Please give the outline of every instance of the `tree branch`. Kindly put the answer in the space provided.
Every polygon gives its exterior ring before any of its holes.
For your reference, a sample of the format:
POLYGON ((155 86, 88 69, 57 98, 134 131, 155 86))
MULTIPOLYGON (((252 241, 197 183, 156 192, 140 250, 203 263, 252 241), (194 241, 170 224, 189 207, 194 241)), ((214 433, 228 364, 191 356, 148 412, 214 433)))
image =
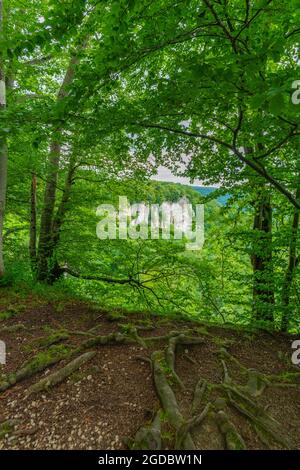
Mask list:
MULTIPOLYGON (((139 125, 146 128, 152 128, 160 130, 164 130, 173 133, 178 134, 189 137, 205 139, 224 147, 230 150, 233 154, 237 156, 240 161, 245 164, 251 168, 257 173, 264 178, 276 189, 288 199, 292 205, 298 209, 300 209, 300 202, 296 200, 294 196, 290 191, 267 172, 267 171, 258 161, 249 159, 242 154, 239 150, 232 145, 213 136, 205 134, 186 131, 180 129, 176 129, 161 125, 142 122, 143 123, 135 123, 135 125, 139 125)), ((292 136, 297 135, 293 134, 292 136)))
POLYGON ((123 284, 121 285, 127 284, 138 285, 141 284, 137 281, 129 277, 124 279, 111 278, 104 276, 85 275, 77 272, 70 268, 66 265, 64 265, 61 269, 62 273, 66 273, 76 278, 86 280, 104 282, 114 284, 123 284))

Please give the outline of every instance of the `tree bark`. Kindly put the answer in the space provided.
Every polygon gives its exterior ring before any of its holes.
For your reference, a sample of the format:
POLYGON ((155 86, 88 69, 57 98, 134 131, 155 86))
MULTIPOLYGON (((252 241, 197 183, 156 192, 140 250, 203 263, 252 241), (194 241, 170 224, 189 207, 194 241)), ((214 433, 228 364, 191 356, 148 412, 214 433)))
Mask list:
MULTIPOLYGON (((297 244, 299 228, 299 219, 300 215, 299 210, 295 210, 293 215, 290 241, 288 266, 286 271, 282 288, 281 301, 282 311, 281 330, 286 332, 288 331, 290 315, 290 307, 289 309, 291 291, 295 270, 299 263, 299 258, 297 255, 297 244)), ((298 200, 300 200, 300 173, 298 176, 298 186, 295 197, 298 200)))
POLYGON ((71 191, 74 180, 74 176, 76 169, 75 163, 74 162, 74 158, 71 158, 69 164, 68 170, 65 182, 62 199, 56 213, 53 224, 53 242, 56 247, 59 242, 60 238, 60 233, 63 222, 66 214, 68 210, 68 204, 70 200, 71 191))
MULTIPOLYGON (((48 279, 49 268, 51 268, 51 256, 53 252, 53 221, 56 197, 56 191, 58 179, 59 166, 61 153, 62 129, 61 128, 54 130, 55 137, 50 146, 47 180, 44 195, 44 203, 42 211, 38 252, 37 261, 37 279, 41 281, 47 281, 48 279)), ((75 56, 71 58, 70 63, 57 96, 57 101, 61 101, 68 96, 68 88, 72 83, 74 76, 74 69, 79 60, 75 56)))
POLYGON ((264 187, 257 192, 257 199, 254 204, 255 210, 253 228, 254 234, 254 238, 252 254, 253 280, 253 315, 256 320, 270 321, 273 322, 274 298, 273 273, 272 264, 272 208, 270 199, 270 195, 266 191, 264 187))
POLYGON ((7 184, 7 176, 8 156, 8 152, 7 148, 6 139, 1 137, 0 140, 0 279, 3 278, 5 271, 4 263, 3 246, 3 232, 4 218, 6 198, 7 184))
POLYGON ((36 176, 33 172, 32 176, 31 187, 31 208, 30 231, 30 235, 29 250, 31 265, 34 272, 36 269, 36 264, 37 258, 36 260, 37 252, 36 254, 37 232, 37 196, 36 192, 37 188, 37 183, 36 176))
MULTIPOLYGON (((0 279, 3 278, 5 271, 4 265, 3 246, 3 233, 4 217, 6 200, 7 184, 8 151, 6 138, 1 129, 0 132, 0 279)), ((0 114, 4 111, 6 107, 6 83, 5 78, 3 58, 0 51, 0 114)), ((0 0, 0 38, 3 34, 3 0, 0 0)))
POLYGON ((42 379, 36 383, 30 386, 27 394, 29 395, 33 393, 37 393, 43 391, 47 391, 49 388, 61 383, 62 382, 77 370, 84 364, 90 360, 96 355, 96 351, 90 351, 85 353, 74 359, 62 368, 51 374, 42 379))
POLYGON ((63 273, 62 269, 59 266, 58 262, 56 258, 56 250, 59 244, 62 226, 64 222, 66 214, 68 210, 68 206, 70 199, 72 187, 74 180, 74 176, 76 169, 75 163, 73 157, 71 157, 63 191, 63 195, 54 218, 52 226, 52 240, 50 250, 49 257, 52 261, 51 266, 48 270, 48 282, 52 283, 60 277, 63 273))

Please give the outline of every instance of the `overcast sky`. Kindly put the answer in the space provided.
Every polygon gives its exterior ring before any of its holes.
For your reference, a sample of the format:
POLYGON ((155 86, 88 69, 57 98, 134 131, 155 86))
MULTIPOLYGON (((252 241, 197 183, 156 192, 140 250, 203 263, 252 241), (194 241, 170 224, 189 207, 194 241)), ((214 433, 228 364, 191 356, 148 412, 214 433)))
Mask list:
POLYGON ((192 184, 189 179, 189 178, 184 177, 180 177, 173 175, 169 169, 165 167, 161 166, 158 168, 158 172, 152 179, 159 181, 171 182, 184 184, 189 185, 197 186, 201 186, 204 184, 199 180, 195 180, 192 184))

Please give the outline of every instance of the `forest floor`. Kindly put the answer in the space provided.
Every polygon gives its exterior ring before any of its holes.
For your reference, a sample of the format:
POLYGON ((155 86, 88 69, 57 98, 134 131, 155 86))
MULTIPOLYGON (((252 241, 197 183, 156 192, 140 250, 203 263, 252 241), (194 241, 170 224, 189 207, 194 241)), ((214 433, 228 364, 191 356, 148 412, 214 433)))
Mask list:
POLYGON ((236 448, 261 449, 300 449, 300 368, 291 364, 291 344, 294 338, 287 335, 185 321, 143 313, 122 314, 116 311, 110 313, 76 300, 52 302, 36 296, 19 296, 9 290, 2 289, 0 300, 0 339, 7 344, 7 364, 0 367, 0 449, 78 449, 177 448, 215 449, 236 448), (52 375, 57 371, 65 372, 64 366, 85 353, 82 365, 71 373, 52 375), (31 387, 44 378, 50 379, 35 388, 31 387), (86 356, 88 351, 95 351, 93 357, 86 356))

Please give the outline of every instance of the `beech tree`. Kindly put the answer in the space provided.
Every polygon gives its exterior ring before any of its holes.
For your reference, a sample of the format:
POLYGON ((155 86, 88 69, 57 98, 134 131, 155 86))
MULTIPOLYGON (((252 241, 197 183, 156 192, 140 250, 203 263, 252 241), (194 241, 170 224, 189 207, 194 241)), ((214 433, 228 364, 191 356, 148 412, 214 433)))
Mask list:
MULTIPOLYGON (((298 265, 299 189, 298 151, 300 134, 298 107, 290 100, 298 71, 299 8, 293 0, 283 4, 277 0, 231 1, 172 2, 167 0, 128 2, 124 0, 103 2, 78 0, 59 5, 55 2, 44 2, 28 7, 25 27, 21 2, 14 0, 8 9, 4 2, 2 27, 1 86, 1 210, 0 228, 2 232, 6 183, 7 149, 24 167, 31 180, 27 183, 29 241, 31 266, 36 280, 53 283, 64 271, 60 249, 70 211, 74 210, 76 186, 84 193, 89 180, 100 183, 126 176, 149 177, 160 164, 179 174, 184 166, 186 177, 201 179, 206 185, 220 185, 222 193, 229 192, 252 218, 244 235, 244 248, 252 274, 252 309, 254 319, 272 322, 280 309, 283 329, 287 329, 291 312, 294 307, 298 265), (280 221, 278 206, 284 207, 285 219, 280 221), (6 109, 3 97, 6 87, 8 105, 6 109), (279 240, 282 259, 277 254, 279 240)), ((7 199, 14 198, 15 180, 13 175, 7 199)), ((2 235, 0 241, 1 277, 4 273, 2 235)))

